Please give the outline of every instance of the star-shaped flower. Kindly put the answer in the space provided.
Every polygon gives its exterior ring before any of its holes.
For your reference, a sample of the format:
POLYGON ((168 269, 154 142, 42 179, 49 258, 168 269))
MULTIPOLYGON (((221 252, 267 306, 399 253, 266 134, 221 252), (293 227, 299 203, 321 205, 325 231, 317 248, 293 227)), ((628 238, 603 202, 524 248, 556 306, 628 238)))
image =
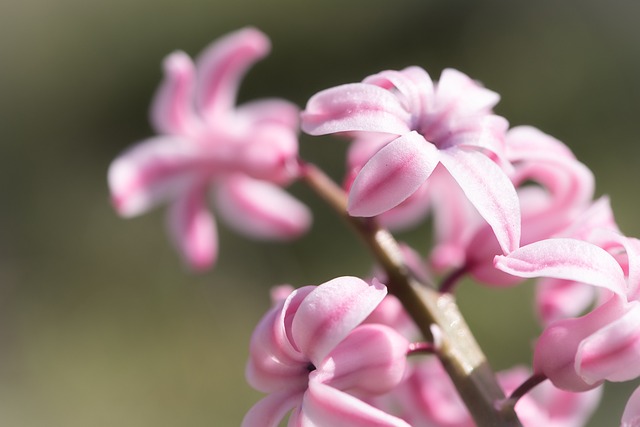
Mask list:
POLYGON ((287 101, 276 99, 261 100, 235 106, 239 82, 250 66, 269 52, 270 44, 266 36, 256 29, 246 28, 230 34, 216 41, 202 53, 195 63, 184 52, 175 52, 164 60, 165 77, 154 99, 151 110, 151 121, 159 135, 137 144, 118 156, 110 166, 108 178, 114 206, 121 215, 128 217, 142 214, 164 200, 170 202, 169 227, 173 238, 184 259, 192 268, 205 269, 215 262, 218 252, 217 232, 214 218, 207 208, 206 195, 213 188, 219 214, 232 229, 251 237, 265 239, 288 239, 298 236, 308 228, 311 216, 307 208, 280 188, 297 177, 297 142, 298 108, 287 101))

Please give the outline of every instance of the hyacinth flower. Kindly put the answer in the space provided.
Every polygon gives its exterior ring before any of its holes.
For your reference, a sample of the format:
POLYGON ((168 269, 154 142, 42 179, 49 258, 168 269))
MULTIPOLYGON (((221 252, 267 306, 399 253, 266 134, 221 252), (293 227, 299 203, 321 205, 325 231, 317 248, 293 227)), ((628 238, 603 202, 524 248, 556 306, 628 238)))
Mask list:
MULTIPOLYGON (((572 391, 583 391, 592 389, 605 381, 628 381, 640 377, 640 366, 637 362, 640 358, 640 240, 625 237, 610 231, 604 234, 609 237, 608 251, 589 242, 573 239, 550 239, 527 245, 508 255, 496 257, 496 267, 506 272, 523 277, 552 277, 584 283, 607 290, 611 297, 588 314, 578 318, 563 319, 551 323, 543 332, 536 344, 534 355, 534 371, 547 377, 558 387, 572 391)), ((637 425, 640 397, 638 391, 632 395, 623 419, 628 425, 637 425), (636 418, 635 424, 628 421, 636 418)))
MULTIPOLYGON (((530 126, 518 126, 509 130, 506 135, 506 158, 512 166, 509 176, 518 193, 522 223, 521 241, 522 245, 561 234, 581 215, 591 206, 595 187, 593 174, 585 165, 578 161, 568 147, 558 140, 530 126)), ((460 269, 481 283, 497 286, 512 285, 523 280, 495 269, 492 259, 502 251, 492 231, 480 218, 461 191, 457 190, 448 176, 437 175, 429 191, 432 198, 436 243, 430 257, 431 264, 439 271, 460 269)))
POLYGON ((242 427, 276 427, 291 411, 288 426, 389 426, 408 427, 408 423, 364 402, 368 398, 388 392, 400 382, 404 374, 409 342, 392 329, 384 325, 360 324, 378 305, 386 295, 386 287, 376 281, 372 286, 355 277, 339 277, 318 286, 306 286, 293 291, 286 299, 282 299, 282 287, 276 294, 277 303, 261 320, 251 338, 249 361, 247 365, 247 380, 256 389, 269 394, 252 407, 243 420, 242 427))
POLYGON ((296 179, 298 146, 297 135, 299 110, 292 103, 278 99, 259 100, 236 106, 236 94, 241 79, 253 63, 267 55, 271 44, 264 34, 254 28, 244 28, 214 42, 193 62, 184 52, 175 52, 164 60, 164 79, 157 92, 151 107, 151 123, 159 135, 141 142, 127 150, 114 160, 109 169, 108 180, 114 206, 122 216, 131 217, 144 213, 161 202, 170 202, 168 219, 171 236, 187 264, 196 269, 205 269, 215 262, 218 252, 217 230, 214 218, 207 206, 208 193, 212 191, 218 208, 217 213, 230 227, 247 236, 260 239, 290 239, 303 233, 311 223, 309 210, 280 187, 296 179))
POLYGON ((322 91, 310 98, 302 115, 302 130, 312 135, 345 134, 353 135, 357 140, 350 154, 355 162, 366 161, 355 177, 349 191, 348 210, 351 215, 369 217, 382 214, 399 205, 422 187, 439 164, 451 175, 475 208, 492 228, 504 253, 508 253, 519 246, 520 232, 520 216, 517 195, 506 173, 503 169, 504 137, 508 124, 504 118, 489 113, 499 98, 497 94, 482 87, 465 75, 452 69, 445 70, 437 84, 433 83, 427 72, 418 67, 410 67, 400 71, 386 71, 368 77, 361 83, 347 84, 322 91))
MULTIPOLYGON (((411 423, 412 427, 475 427, 476 423, 472 420, 466 407, 460 398, 452 382, 437 359, 429 357, 412 366, 406 378, 391 394, 390 398, 400 410, 402 417, 411 423)), ((602 386, 585 393, 574 393, 559 389, 548 383, 543 383, 519 399, 514 407, 523 427, 583 427, 598 406, 602 393, 602 386)), ((529 377, 530 373, 525 367, 515 367, 497 373, 499 384, 507 395, 511 393, 529 377)))

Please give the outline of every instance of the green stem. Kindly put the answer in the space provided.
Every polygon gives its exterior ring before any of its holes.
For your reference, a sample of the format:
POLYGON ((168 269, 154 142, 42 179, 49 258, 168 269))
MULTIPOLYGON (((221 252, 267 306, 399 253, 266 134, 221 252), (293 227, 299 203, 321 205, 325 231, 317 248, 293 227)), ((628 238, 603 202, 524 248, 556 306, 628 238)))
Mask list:
POLYGON ((378 226, 375 221, 350 216, 347 212, 347 201, 345 192, 319 169, 315 166, 301 162, 302 180, 333 208, 357 233, 372 252, 377 262, 386 272, 388 279, 387 287, 390 293, 396 296, 402 303, 427 340, 434 341, 434 329, 438 329, 437 355, 451 378, 477 425, 481 427, 517 427, 521 425, 512 407, 498 405, 505 397, 488 362, 459 311, 453 295, 438 292, 431 283, 422 283, 412 276, 405 264, 396 240, 387 230, 378 226))

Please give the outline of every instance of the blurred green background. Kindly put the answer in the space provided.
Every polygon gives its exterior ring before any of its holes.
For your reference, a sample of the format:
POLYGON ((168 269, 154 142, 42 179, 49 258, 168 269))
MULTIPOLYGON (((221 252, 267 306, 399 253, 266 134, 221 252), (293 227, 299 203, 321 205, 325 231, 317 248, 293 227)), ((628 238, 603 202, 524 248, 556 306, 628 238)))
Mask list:
MULTIPOLYGON (((430 0, 273 1, 161 0, 22 0, 0 5, 0 400, 0 427, 118 427, 235 426, 259 395, 244 384, 243 372, 250 332, 268 306, 268 287, 287 282, 297 285, 322 282, 338 275, 365 275, 370 269, 370 260, 355 237, 303 187, 296 185, 291 190, 316 210, 315 228, 293 245, 254 243, 221 229, 221 259, 213 272, 191 275, 180 262, 165 236, 163 208, 131 221, 118 218, 109 205, 105 174, 110 160, 133 142, 151 135, 146 113, 160 76, 161 58, 178 48, 194 56, 217 36, 246 25, 255 25, 273 38, 273 54, 250 71, 241 90, 240 100, 277 95, 304 105, 310 95, 329 86, 356 81, 384 69, 421 65, 436 79, 444 67, 458 68, 503 95, 497 110, 514 125, 532 124, 566 142, 597 175, 598 194, 610 194, 622 231, 640 237, 638 186, 640 170, 640 108, 640 3, 635 0, 500 1, 430 0)), ((466 284, 460 289, 460 304, 496 369, 529 362, 530 345, 538 330, 531 318, 531 286, 497 292, 466 284)), ((302 153, 341 180, 344 142, 302 136, 302 153)), ((608 388, 606 401, 591 426, 615 426, 634 383, 608 388)), ((426 227, 400 236, 424 251, 429 245, 426 227)))

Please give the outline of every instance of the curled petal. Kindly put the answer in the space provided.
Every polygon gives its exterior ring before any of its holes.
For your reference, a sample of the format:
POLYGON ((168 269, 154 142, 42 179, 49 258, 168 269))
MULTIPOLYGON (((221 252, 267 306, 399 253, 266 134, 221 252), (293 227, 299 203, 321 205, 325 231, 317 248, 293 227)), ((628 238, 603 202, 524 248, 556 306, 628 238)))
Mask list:
POLYGON ((463 150, 454 147, 440 152, 440 161, 458 183, 469 200, 491 227, 505 255, 519 247, 521 224, 519 203, 516 191, 506 174, 497 165, 481 152, 463 150))
POLYGON ((144 213, 162 201, 176 195, 192 182, 193 175, 202 169, 206 164, 206 160, 201 157, 198 147, 179 137, 160 137, 147 140, 135 145, 120 155, 111 163, 108 173, 108 181, 113 204, 120 215, 130 217, 144 213))
POLYGON ((622 416, 622 420, 621 427, 640 427, 640 387, 633 392, 626 405, 622 416))
POLYGON ((384 412, 348 394, 316 381, 310 381, 308 389, 303 398, 302 410, 303 426, 361 427, 410 427, 405 421, 384 412))
POLYGON ((298 309, 291 325, 292 340, 302 353, 308 356, 315 366, 319 365, 335 346, 341 341, 374 310, 386 294, 386 287, 375 280, 372 286, 355 277, 340 277, 320 285, 308 295, 298 309))
POLYGON ((579 349, 583 341, 603 327, 617 320, 624 312, 624 302, 619 298, 613 297, 609 301, 583 317, 572 319, 566 319, 555 322, 546 328, 536 344, 533 361, 534 371, 539 374, 544 374, 557 387, 567 391, 580 392, 595 388, 603 382, 604 378, 597 380, 593 378, 585 379, 577 369, 581 369, 576 364, 579 349))
POLYGON ((247 413, 243 419, 241 427, 277 427, 288 412, 296 406, 301 404, 304 389, 294 389, 273 393, 265 397, 254 405, 247 413))
POLYGON ((397 386, 403 377, 406 366, 406 356, 409 344, 407 340, 388 326, 373 324, 364 324, 356 328, 341 342, 331 351, 329 356, 323 364, 319 367, 314 378, 337 389, 364 393, 368 395, 376 395, 385 393, 397 386))
POLYGON ((360 83, 353 83, 339 86, 322 91, 310 98, 307 104, 305 111, 301 114, 303 131, 312 135, 321 135, 341 132, 358 131, 379 132, 400 135, 410 131, 411 114, 404 109, 401 103, 393 93, 375 85, 360 83))
POLYGON ((197 270, 203 270, 209 267, 215 262, 218 252, 218 238, 216 225, 214 220, 207 208, 205 194, 206 184, 199 184, 192 187, 172 204, 168 217, 170 234, 183 257, 189 266, 197 270))
POLYGON ((623 270, 615 259, 609 253, 597 246, 580 240, 564 238, 555 238, 540 241, 524 246, 506 256, 496 256, 494 263, 496 268, 513 275, 529 278, 534 277, 549 277, 585 283, 606 289, 623 296, 627 288, 623 270))
POLYGON ((579 347, 576 359, 576 369, 587 382, 592 383, 605 379, 611 381, 627 381, 640 376, 640 364, 637 363, 640 358, 640 302, 635 301, 621 317, 613 321, 586 338, 579 347))
POLYGON ((469 115, 486 112, 492 108, 498 103, 500 96, 496 93, 483 87, 483 86, 466 75, 454 69, 444 69, 436 86, 437 109, 454 109, 458 115, 469 115))
POLYGON ((284 240, 297 237, 303 233, 309 228, 311 221, 311 215, 307 207, 302 204, 279 187, 264 181, 256 180, 239 174, 231 176, 220 185, 216 194, 217 205, 220 214, 228 225, 240 233, 252 238, 284 240))
POLYGON ((433 98, 433 83, 426 71, 418 67, 410 67, 401 71, 388 70, 368 77, 362 82, 369 84, 373 84, 386 89, 396 89, 398 92, 398 96, 406 110, 412 112, 414 117, 418 118, 427 112, 427 107, 426 103, 433 98))
POLYGON ((179 51, 168 56, 164 61, 164 69, 165 77, 154 98, 151 109, 151 122, 157 132, 163 134, 191 135, 194 131, 197 121, 193 108, 193 102, 192 98, 195 81, 195 67, 188 55, 179 51))
POLYGON ((370 159, 357 176, 351 188, 348 203, 348 212, 354 216, 374 216, 393 208, 413 194, 427 179, 438 163, 439 153, 435 146, 427 142, 416 132, 411 132, 396 139, 381 149, 370 159))
POLYGON ((268 54, 270 50, 270 43, 267 37, 257 29, 248 27, 234 32, 216 41, 205 50, 197 59, 198 78, 198 88, 196 100, 196 105, 203 117, 212 119, 229 111, 235 104, 239 82, 251 65, 268 54))

